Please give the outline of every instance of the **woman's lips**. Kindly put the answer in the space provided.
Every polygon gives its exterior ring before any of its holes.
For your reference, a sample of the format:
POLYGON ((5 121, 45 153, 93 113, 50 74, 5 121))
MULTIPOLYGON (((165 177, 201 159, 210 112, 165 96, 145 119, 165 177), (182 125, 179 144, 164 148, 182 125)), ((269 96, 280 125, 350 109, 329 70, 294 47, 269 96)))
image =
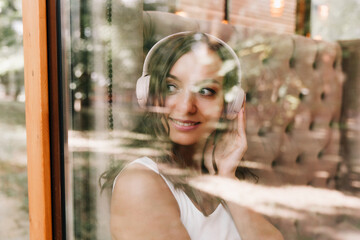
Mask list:
POLYGON ((184 120, 169 118, 172 124, 175 128, 176 129, 182 131, 188 131, 193 130, 197 128, 201 122, 197 122, 188 120, 184 120))

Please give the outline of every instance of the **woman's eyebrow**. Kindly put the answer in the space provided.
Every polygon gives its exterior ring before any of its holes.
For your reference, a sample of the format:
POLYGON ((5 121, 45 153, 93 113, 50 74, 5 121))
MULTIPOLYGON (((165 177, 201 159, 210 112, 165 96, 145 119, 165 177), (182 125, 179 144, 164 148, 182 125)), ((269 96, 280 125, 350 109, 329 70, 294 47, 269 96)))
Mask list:
POLYGON ((214 79, 205 79, 197 83, 196 84, 196 85, 207 84, 213 84, 222 85, 218 80, 214 79))
POLYGON ((180 81, 176 76, 169 74, 168 73, 167 78, 171 78, 177 81, 180 81))

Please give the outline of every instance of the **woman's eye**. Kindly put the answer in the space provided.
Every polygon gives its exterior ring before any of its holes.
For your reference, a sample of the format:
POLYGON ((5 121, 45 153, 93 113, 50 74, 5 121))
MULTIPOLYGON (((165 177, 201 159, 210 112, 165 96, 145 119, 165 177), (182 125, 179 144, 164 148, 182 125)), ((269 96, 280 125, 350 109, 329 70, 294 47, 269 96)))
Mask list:
POLYGON ((171 93, 175 93, 177 89, 177 86, 173 84, 167 84, 167 92, 171 94, 171 93))
POLYGON ((200 89, 199 93, 204 96, 212 96, 216 94, 216 91, 214 89, 208 88, 203 88, 201 89, 200 89))

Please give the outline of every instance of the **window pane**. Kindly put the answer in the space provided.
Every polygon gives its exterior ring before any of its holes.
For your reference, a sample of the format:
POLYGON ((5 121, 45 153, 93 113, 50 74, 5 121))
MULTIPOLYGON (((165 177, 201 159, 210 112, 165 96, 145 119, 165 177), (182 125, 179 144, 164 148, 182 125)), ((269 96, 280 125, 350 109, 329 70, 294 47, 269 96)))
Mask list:
MULTIPOLYGON (((129 223, 120 217, 110 226, 110 218, 121 205, 114 201, 112 189, 114 180, 124 166, 142 156, 150 158, 143 165, 155 163, 168 185, 186 196, 192 209, 208 216, 221 206, 234 202, 239 206, 254 210, 268 219, 283 235, 285 239, 344 239, 346 235, 359 236, 359 209, 357 163, 353 155, 350 166, 342 149, 357 141, 344 141, 346 120, 341 108, 349 102, 343 96, 344 73, 341 65, 342 51, 339 44, 313 40, 295 34, 295 25, 304 28, 296 19, 295 12, 308 16, 310 0, 298 2, 304 9, 296 11, 297 1, 259 1, 257 5, 249 1, 189 1, 185 0, 169 1, 157 0, 132 1, 68 0, 61 3, 62 18, 63 80, 66 91, 68 151, 65 166, 67 239, 111 239, 111 233, 116 234, 116 225, 129 233, 132 221, 139 225, 143 217, 160 223, 150 215, 138 216, 138 223, 129 215, 129 223), (219 159, 230 159, 235 150, 244 146, 236 145, 230 152, 229 147, 245 140, 238 136, 245 136, 248 147, 245 154, 236 155, 238 167, 231 168, 240 181, 228 181, 222 178, 219 159), (238 84, 238 79, 246 93, 246 131, 238 128, 243 123, 234 121, 234 115, 240 111, 243 99, 238 84), (145 100, 140 99, 136 84, 143 72, 148 73, 139 81, 148 81, 146 75, 151 75, 149 84, 139 85, 147 88, 145 100), (203 125, 207 124, 203 132, 189 133, 203 125), (143 68, 144 57, 151 52, 147 65, 143 68), (208 33, 192 35, 186 31, 208 33), (165 38, 180 31, 184 33, 165 38)), ((180 219, 184 234, 196 238, 184 219, 180 219)), ((165 200, 158 195, 152 199, 154 213, 163 206, 154 204, 165 200)), ((146 209, 132 209, 146 212, 149 201, 145 198, 138 206, 146 209)), ((118 198, 130 207, 133 198, 118 198)), ((238 220, 232 209, 223 211, 238 220)), ((178 219, 167 223, 176 225, 178 219)), ((139 188, 136 194, 144 193, 139 188)), ((309 35, 308 29, 302 33, 309 35)))

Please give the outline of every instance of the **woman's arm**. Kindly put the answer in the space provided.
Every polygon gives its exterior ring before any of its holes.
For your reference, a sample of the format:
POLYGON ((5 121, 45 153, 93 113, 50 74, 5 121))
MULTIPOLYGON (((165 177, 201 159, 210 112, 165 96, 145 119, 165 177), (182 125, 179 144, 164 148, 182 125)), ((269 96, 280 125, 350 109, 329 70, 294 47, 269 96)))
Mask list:
POLYGON ((181 222, 179 209, 177 203, 170 190, 161 176, 143 166, 138 164, 134 164, 125 169, 118 177, 113 192, 111 202, 111 232, 113 240, 154 239, 160 240, 177 239, 190 239, 186 230, 181 222))

